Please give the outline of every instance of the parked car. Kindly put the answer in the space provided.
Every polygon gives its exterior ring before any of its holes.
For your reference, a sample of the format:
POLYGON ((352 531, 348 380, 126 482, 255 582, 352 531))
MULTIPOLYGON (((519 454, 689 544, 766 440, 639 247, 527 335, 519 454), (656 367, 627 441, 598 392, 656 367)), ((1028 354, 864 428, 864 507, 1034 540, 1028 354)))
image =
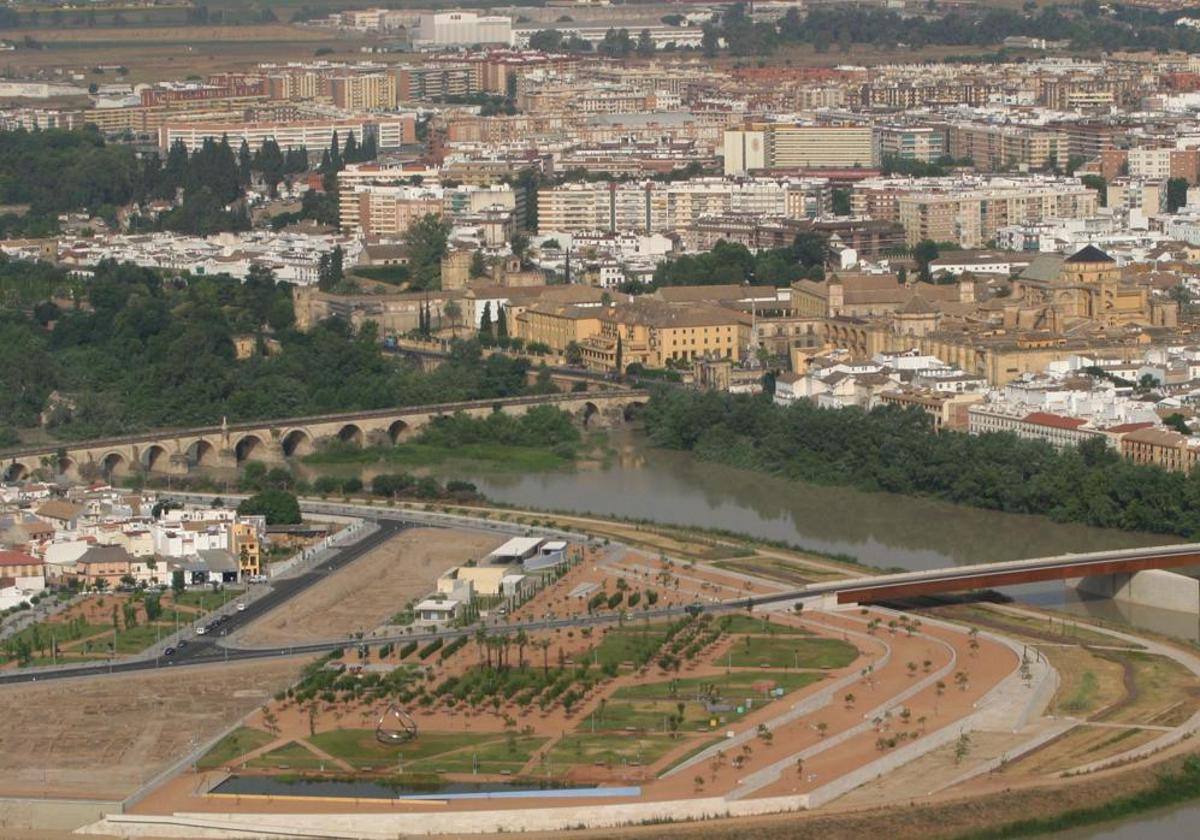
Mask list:
POLYGON ((247 608, 243 602, 237 602, 236 607, 237 611, 240 612, 244 611, 247 608))
POLYGON ((207 631, 207 627, 202 625, 196 629, 196 635, 205 635, 207 631))

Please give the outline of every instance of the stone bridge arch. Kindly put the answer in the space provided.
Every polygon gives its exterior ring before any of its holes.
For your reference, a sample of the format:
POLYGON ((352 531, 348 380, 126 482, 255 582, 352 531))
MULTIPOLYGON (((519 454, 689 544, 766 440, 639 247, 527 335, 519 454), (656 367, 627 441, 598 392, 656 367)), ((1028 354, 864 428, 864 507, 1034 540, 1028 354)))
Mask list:
POLYGON ((215 467, 220 465, 220 454, 218 446, 206 438, 199 438, 190 442, 184 450, 188 465, 204 468, 209 467, 215 467))
POLYGON ((29 462, 15 459, 4 465, 2 476, 4 481, 9 482, 17 482, 25 480, 31 477, 37 466, 31 466, 29 462))
POLYGON ((125 453, 119 450, 111 450, 102 456, 98 463, 101 473, 107 477, 118 477, 127 475, 131 468, 131 460, 125 453))
POLYGON ((293 428, 286 431, 280 438, 280 444, 282 452, 285 457, 301 457, 315 451, 315 443, 311 434, 305 428, 293 428))
POLYGON ((232 448, 237 464, 240 465, 250 460, 259 460, 270 456, 268 440, 270 436, 255 432, 242 435, 234 444, 232 448))
POLYGON ((171 455, 168 449, 164 444, 155 442, 144 446, 138 454, 138 463, 141 469, 146 472, 167 472, 170 463, 171 455))
POLYGON ((336 438, 340 443, 353 445, 362 448, 366 443, 366 435, 362 426, 357 423, 345 423, 337 431, 336 438))

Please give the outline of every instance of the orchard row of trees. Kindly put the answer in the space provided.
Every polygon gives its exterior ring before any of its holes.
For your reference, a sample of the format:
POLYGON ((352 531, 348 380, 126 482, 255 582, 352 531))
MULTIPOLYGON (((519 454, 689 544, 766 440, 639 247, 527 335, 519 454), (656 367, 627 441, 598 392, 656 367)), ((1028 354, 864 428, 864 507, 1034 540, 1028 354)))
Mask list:
POLYGON ((1126 462, 1100 438, 1060 451, 1044 442, 1021 439, 1009 433, 970 435, 954 432, 934 433, 924 412, 886 407, 867 412, 857 408, 821 409, 804 400, 786 408, 774 405, 769 398, 666 389, 654 395, 642 414, 652 441, 659 446, 693 452, 702 458, 777 475, 788 479, 937 498, 956 503, 1014 513, 1043 514, 1055 519, 1097 526, 1179 535, 1189 538, 1200 536, 1200 472, 1189 475, 1126 462))

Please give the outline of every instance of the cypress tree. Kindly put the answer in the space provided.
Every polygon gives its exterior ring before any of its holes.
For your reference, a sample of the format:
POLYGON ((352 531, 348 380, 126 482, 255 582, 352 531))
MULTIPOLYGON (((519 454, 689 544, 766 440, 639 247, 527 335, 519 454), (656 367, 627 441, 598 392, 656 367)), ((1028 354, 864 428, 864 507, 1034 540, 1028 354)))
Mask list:
POLYGON ((508 334, 506 308, 498 303, 497 308, 496 334, 498 338, 506 338, 508 334))
POLYGON ((493 326, 491 312, 491 304, 489 300, 485 305, 481 317, 479 330, 481 334, 485 333, 490 335, 493 331, 493 326))

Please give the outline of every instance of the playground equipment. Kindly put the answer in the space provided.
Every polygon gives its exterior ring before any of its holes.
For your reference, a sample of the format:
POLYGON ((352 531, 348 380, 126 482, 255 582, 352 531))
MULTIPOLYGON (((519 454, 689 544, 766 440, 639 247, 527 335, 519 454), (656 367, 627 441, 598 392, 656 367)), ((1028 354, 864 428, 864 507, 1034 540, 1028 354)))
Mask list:
POLYGON ((375 736, 378 741, 385 744, 401 744, 415 739, 419 731, 416 722, 408 712, 393 703, 381 716, 375 728, 375 736))

